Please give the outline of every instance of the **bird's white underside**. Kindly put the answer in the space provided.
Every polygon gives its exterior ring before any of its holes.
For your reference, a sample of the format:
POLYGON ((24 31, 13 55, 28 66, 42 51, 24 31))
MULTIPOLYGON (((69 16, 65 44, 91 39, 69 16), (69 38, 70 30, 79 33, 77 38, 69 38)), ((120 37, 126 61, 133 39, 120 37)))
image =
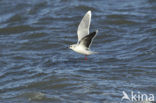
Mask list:
POLYGON ((76 44, 75 48, 72 48, 72 50, 78 53, 86 55, 90 55, 96 53, 89 50, 85 47, 82 45, 78 45, 76 44))

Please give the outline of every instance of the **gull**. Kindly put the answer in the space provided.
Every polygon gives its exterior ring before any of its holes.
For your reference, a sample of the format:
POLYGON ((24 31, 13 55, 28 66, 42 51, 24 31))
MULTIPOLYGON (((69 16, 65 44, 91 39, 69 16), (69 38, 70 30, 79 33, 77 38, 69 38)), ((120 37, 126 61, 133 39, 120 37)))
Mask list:
POLYGON ((78 41, 77 44, 74 44, 70 45, 70 47, 69 48, 78 53, 85 55, 85 60, 87 60, 87 55, 89 55, 97 53, 98 52, 94 52, 90 50, 90 46, 91 46, 93 40, 98 32, 98 30, 94 31, 96 32, 89 33, 90 24, 91 20, 91 11, 89 10, 84 16, 81 21, 78 27, 77 33, 78 37, 78 41))

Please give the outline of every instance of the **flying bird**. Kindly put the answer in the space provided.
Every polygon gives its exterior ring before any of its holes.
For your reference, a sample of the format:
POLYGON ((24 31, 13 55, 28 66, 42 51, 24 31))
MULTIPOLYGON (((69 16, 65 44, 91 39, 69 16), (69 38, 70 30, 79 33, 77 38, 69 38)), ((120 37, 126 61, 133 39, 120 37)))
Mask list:
POLYGON ((85 60, 87 60, 87 55, 89 55, 97 53, 98 52, 94 52, 90 50, 90 46, 91 46, 93 40, 98 32, 98 30, 94 31, 96 32, 89 33, 90 24, 91 20, 91 11, 88 11, 84 16, 81 21, 78 27, 77 33, 78 37, 78 41, 77 44, 74 44, 70 45, 70 47, 69 48, 78 53, 85 55, 85 60))

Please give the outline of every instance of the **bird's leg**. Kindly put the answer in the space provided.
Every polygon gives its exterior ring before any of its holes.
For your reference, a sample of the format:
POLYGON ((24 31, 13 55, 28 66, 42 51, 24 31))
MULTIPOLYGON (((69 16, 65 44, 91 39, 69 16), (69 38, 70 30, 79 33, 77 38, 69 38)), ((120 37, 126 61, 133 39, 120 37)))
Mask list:
POLYGON ((85 55, 85 60, 87 60, 87 55, 85 55))

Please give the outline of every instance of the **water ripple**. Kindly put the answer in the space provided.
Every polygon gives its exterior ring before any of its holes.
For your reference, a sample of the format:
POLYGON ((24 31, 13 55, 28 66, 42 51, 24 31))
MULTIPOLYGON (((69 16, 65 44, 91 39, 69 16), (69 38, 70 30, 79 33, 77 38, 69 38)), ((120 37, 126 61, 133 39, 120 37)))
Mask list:
POLYGON ((130 0, 126 1, 127 2, 121 0, 117 1, 112 0, 106 1, 92 1, 74 0, 76 1, 68 0, 49 0, 43 1, 39 0, 27 1, 26 0, 22 1, 18 0, 13 1, 3 0, 0 3, 0 67, 0 102, 5 103, 26 103, 31 102, 36 103, 42 103, 44 102, 49 103, 54 102, 58 103, 69 102, 82 103, 86 102, 91 103, 112 103, 121 102, 122 92, 123 91, 130 93, 131 91, 145 93, 155 94, 156 89, 155 84, 156 74, 155 70, 156 66, 156 46, 155 38, 156 26, 155 1, 151 0, 134 1, 130 0), (68 49, 69 45, 77 42, 77 28, 82 17, 88 10, 92 10, 92 21, 90 31, 91 32, 97 29, 100 30, 92 45, 91 50, 99 52, 97 55, 88 56, 88 61, 84 60, 84 56, 76 53, 68 49))

